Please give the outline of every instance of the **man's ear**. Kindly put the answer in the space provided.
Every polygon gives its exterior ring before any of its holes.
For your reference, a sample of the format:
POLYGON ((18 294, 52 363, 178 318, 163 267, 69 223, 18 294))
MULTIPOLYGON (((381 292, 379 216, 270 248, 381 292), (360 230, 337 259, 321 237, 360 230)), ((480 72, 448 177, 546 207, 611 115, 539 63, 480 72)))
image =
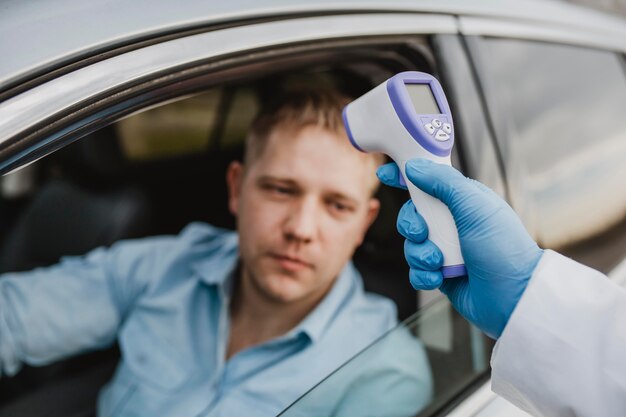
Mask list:
POLYGON ((376 219, 379 213, 380 209, 380 202, 377 198, 372 198, 368 201, 366 210, 367 210, 366 216, 364 222, 362 232, 357 246, 362 244, 365 236, 369 228, 373 223, 376 219))
POLYGON ((228 195, 229 203, 228 201, 229 210, 234 216, 238 215, 239 202, 244 174, 244 168, 241 162, 233 161, 228 165, 226 176, 227 187, 229 196, 228 195))

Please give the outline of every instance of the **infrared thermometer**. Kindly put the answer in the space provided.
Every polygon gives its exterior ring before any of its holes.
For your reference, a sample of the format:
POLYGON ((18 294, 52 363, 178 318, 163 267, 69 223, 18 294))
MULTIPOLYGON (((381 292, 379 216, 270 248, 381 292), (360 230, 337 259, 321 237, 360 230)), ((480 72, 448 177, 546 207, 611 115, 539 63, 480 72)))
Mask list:
POLYGON ((440 83, 431 75, 419 72, 411 71, 397 74, 346 106, 343 111, 343 120, 351 143, 358 149, 365 152, 382 152, 391 157, 399 167, 402 175, 401 180, 408 188, 413 203, 428 225, 429 231, 429 239, 439 247, 445 257, 442 272, 444 279, 467 275, 461 252, 457 229, 453 218, 447 206, 437 199, 423 192, 406 179, 405 166, 408 160, 416 158, 424 158, 438 163, 451 165, 451 152, 454 141, 454 128, 449 106, 440 83))

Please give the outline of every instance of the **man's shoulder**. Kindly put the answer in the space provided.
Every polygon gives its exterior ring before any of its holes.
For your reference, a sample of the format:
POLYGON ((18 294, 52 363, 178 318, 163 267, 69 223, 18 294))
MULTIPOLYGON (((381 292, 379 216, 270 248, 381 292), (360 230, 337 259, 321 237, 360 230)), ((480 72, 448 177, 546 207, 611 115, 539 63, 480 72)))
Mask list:
POLYGON ((162 252, 174 255, 185 253, 190 249, 200 246, 202 247, 213 246, 220 247, 224 245, 236 245, 236 233, 229 230, 216 227, 206 223, 198 222, 193 222, 185 226, 177 235, 158 235, 118 242, 115 246, 121 247, 123 251, 130 251, 144 252, 162 252))
POLYGON ((192 222, 183 228, 177 237, 184 241, 194 244, 208 243, 212 241, 230 239, 236 235, 234 231, 214 226, 210 224, 202 222, 192 222))
POLYGON ((152 276, 154 281, 161 271, 177 266, 185 265, 190 266, 194 261, 236 249, 237 245, 236 233, 228 230, 218 228, 205 223, 195 222, 188 225, 177 235, 160 235, 116 242, 109 252, 109 261, 118 271, 137 272, 144 276, 152 276))
MULTIPOLYGON (((359 284, 352 301, 346 310, 342 319, 341 332, 349 336, 350 340, 356 344, 361 344, 359 351, 367 346, 367 350, 362 352, 363 357, 372 359, 371 364, 367 366, 367 373, 375 374, 379 372, 385 373, 392 370, 413 380, 427 381, 430 385, 430 369, 423 344, 415 336, 412 332, 411 326, 399 325, 396 303, 390 299, 376 293, 366 292, 359 284), (414 367, 406 367, 406 363, 412 363, 414 367)), ((361 284, 361 276, 357 273, 354 278, 361 284)), ((366 363, 371 361, 367 358, 366 363)))
MULTIPOLYGON (((418 340, 406 326, 398 326, 397 311, 395 303, 390 299, 378 294, 365 292, 362 286, 357 285, 349 302, 344 305, 342 310, 337 316, 330 343, 334 346, 340 343, 342 352, 347 354, 342 361, 348 360, 358 354, 361 359, 355 358, 354 364, 359 370, 343 372, 349 380, 358 375, 368 375, 375 379, 384 374, 396 380, 402 379, 413 384, 417 383, 428 397, 431 383, 430 369, 423 344, 418 340)), ((360 284, 360 277, 357 273, 354 277, 356 283, 360 284)))
POLYGON ((371 292, 367 292, 364 287, 362 275, 351 262, 347 267, 345 271, 351 278, 353 282, 350 306, 348 313, 352 316, 350 319, 359 323, 370 323, 372 328, 374 328, 378 331, 386 331, 393 327, 397 324, 397 308, 395 302, 388 298, 379 294, 371 292))
POLYGON ((397 324, 397 309, 396 305, 391 299, 375 293, 363 291, 355 300, 350 313, 353 317, 352 319, 360 323, 369 323, 370 326, 377 327, 383 331, 389 330, 397 324))
POLYGON ((349 265, 347 271, 350 276, 351 284, 348 298, 343 301, 341 307, 336 314, 333 326, 338 333, 351 336, 352 343, 360 346, 364 343, 369 343, 397 325, 397 309, 395 303, 390 299, 378 294, 364 291, 361 275, 353 266, 349 265))

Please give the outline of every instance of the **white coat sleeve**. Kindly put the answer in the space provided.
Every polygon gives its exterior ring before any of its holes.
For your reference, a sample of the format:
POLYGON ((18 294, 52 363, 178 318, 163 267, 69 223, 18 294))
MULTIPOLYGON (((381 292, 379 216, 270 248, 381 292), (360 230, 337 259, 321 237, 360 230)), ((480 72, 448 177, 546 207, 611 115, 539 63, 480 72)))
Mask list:
POLYGON ((577 263, 555 252, 546 250, 524 293, 494 349, 491 362, 493 391, 533 415, 550 416, 601 416, 605 417, 626 416, 626 290, 618 286, 601 273, 577 263))

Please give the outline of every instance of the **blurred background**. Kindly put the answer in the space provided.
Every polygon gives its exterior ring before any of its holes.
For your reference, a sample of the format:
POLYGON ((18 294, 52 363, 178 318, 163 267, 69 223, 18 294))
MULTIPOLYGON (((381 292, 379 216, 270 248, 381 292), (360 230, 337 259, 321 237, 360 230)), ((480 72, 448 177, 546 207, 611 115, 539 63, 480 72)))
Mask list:
POLYGON ((626 17, 626 0, 565 0, 571 3, 587 6, 610 12, 616 12, 626 17))

